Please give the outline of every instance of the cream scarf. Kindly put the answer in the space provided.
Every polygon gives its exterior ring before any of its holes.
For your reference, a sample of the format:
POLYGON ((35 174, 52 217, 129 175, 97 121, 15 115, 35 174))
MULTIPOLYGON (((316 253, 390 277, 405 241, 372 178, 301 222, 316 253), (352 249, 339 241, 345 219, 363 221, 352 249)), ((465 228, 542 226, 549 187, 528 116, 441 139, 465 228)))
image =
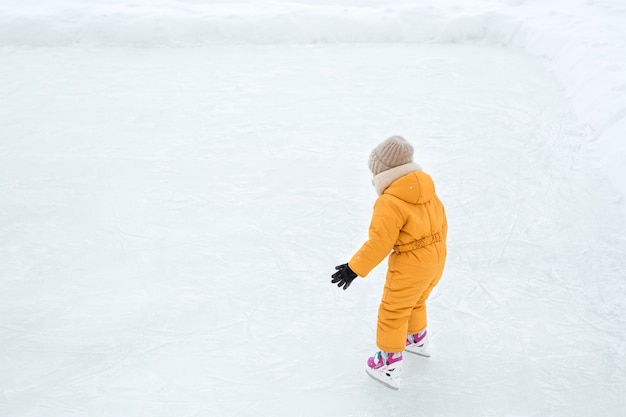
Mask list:
POLYGON ((390 185, 395 181, 400 178, 412 172, 417 171, 422 171, 421 166, 416 163, 412 162, 407 164, 401 165, 382 172, 377 175, 373 177, 372 182, 378 195, 382 195, 385 190, 390 185))

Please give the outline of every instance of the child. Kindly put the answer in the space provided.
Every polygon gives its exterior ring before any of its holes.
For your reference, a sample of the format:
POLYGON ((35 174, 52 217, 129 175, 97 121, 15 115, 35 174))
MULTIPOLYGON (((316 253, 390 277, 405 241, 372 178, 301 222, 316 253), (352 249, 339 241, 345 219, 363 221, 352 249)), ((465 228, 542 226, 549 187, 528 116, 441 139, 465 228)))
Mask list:
POLYGON ((428 357, 426 327, 427 323, 425 302, 442 275, 446 257, 447 221, 443 205, 435 193, 434 184, 430 176, 423 172, 420 166, 413 162, 413 148, 403 137, 393 136, 383 142, 373 150, 369 158, 369 167, 374 176, 372 182, 379 196, 375 203, 369 231, 369 238, 347 264, 337 266, 331 282, 346 290, 356 276, 364 277, 390 253, 384 289, 378 313, 376 342, 380 351, 368 360, 366 370, 369 375, 393 389, 399 389, 402 361, 402 354, 404 350, 428 357))

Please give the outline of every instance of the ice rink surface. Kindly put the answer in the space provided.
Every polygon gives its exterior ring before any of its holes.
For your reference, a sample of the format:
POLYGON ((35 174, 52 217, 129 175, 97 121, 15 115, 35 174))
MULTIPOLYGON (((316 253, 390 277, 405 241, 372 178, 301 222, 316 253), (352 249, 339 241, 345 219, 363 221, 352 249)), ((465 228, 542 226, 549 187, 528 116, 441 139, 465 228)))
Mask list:
POLYGON ((598 144, 577 120, 560 82, 541 60, 519 50, 482 45, 370 43, 325 44, 248 44, 181 47, 4 46, 0 51, 0 412, 6 417, 163 416, 617 416, 626 408, 626 366, 623 202, 604 175, 598 144), (406 356, 402 389, 395 393, 367 378, 364 361, 375 351, 376 314, 384 280, 385 264, 344 292, 329 284, 335 265, 346 262, 365 238, 375 194, 366 162, 371 148, 391 134, 402 134, 415 145, 415 160, 434 178, 450 219, 449 256, 446 272, 429 303, 432 359, 406 356))

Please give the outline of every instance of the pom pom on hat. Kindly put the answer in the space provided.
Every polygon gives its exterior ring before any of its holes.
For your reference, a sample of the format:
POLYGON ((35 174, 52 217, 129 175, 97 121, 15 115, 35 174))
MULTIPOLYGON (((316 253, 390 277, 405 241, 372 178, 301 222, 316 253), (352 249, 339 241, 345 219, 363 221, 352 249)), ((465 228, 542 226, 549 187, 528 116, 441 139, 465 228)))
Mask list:
POLYGON ((369 167, 371 171, 375 176, 385 171, 395 167, 413 162, 413 156, 414 150, 411 144, 400 136, 393 136, 380 143, 371 153, 369 159, 369 167))

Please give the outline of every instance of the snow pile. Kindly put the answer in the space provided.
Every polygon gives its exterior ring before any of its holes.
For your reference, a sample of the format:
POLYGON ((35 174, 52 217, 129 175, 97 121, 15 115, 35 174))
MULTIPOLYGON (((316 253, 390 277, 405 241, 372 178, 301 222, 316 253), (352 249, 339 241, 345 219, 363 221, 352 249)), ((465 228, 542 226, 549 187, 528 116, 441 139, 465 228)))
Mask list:
POLYGON ((511 45, 519 46, 536 56, 544 57, 564 88, 574 108, 575 115, 583 127, 579 134, 589 135, 603 162, 603 167, 622 206, 622 211, 626 210, 623 199, 626 194, 626 183, 620 179, 623 174, 623 162, 626 158, 626 101, 626 6, 617 1, 588 1, 584 6, 572 7, 568 4, 562 7, 548 6, 534 14, 525 14, 524 19, 527 35, 522 39, 515 40, 511 45))
POLYGON ((246 43, 263 44, 286 43, 424 42, 434 41, 445 42, 467 40, 506 44, 523 25, 513 17, 487 9, 482 12, 473 8, 462 7, 452 13, 448 7, 425 5, 343 6, 292 3, 248 4, 183 4, 173 2, 136 5, 113 4, 67 5, 56 8, 25 7, 0 10, 1 24, 0 45, 72 45, 77 44, 100 45, 184 46, 220 43, 246 43))

